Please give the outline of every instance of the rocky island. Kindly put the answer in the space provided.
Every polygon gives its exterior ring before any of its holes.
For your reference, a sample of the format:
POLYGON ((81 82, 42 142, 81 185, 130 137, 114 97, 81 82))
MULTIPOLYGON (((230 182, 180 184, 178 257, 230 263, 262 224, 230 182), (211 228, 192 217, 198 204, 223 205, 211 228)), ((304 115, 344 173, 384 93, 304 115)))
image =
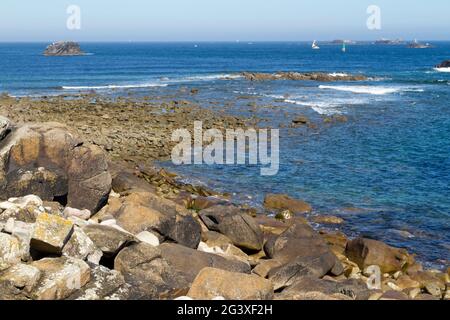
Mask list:
POLYGON ((77 56, 86 54, 81 50, 81 49, 79 44, 75 42, 68 42, 61 41, 53 43, 46 48, 43 54, 46 56, 77 56))
POLYGON ((209 119, 208 126, 214 127, 232 125, 246 127, 246 120, 203 110, 187 103, 176 102, 161 104, 127 100, 109 101, 93 95, 76 99, 54 98, 38 100, 2 96, 0 102, 0 146, 0 299, 17 300, 41 300, 172 299, 207 299, 220 298, 240 300, 254 299, 313 300, 434 300, 450 298, 450 271, 425 270, 411 253, 375 240, 363 238, 348 238, 343 232, 312 229, 311 222, 335 225, 342 222, 331 215, 310 221, 309 214, 315 209, 303 201, 280 194, 265 194, 264 212, 235 202, 231 197, 214 191, 180 182, 174 174, 152 165, 148 160, 165 158, 170 150, 164 140, 172 130, 187 121, 209 119), (379 283, 372 283, 374 265, 379 269, 379 283))

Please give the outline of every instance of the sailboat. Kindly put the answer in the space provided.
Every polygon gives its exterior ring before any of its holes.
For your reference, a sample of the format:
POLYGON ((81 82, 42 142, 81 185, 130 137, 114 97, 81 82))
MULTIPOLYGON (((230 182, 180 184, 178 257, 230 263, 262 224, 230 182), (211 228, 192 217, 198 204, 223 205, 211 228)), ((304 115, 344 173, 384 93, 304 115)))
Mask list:
POLYGON ((319 50, 320 48, 317 44, 316 40, 314 40, 312 44, 312 49, 315 50, 319 50))
POLYGON ((342 52, 344 52, 345 54, 346 50, 346 46, 345 42, 343 43, 342 52))

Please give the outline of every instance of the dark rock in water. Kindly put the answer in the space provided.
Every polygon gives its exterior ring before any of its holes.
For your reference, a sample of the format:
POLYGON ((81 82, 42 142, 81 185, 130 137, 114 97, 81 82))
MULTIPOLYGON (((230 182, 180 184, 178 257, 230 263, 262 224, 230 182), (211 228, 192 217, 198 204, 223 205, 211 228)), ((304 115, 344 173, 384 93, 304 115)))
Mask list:
POLYGON ((450 68, 450 60, 445 60, 447 61, 444 61, 441 63, 437 65, 436 64, 436 68, 450 68))
POLYGON ((264 208, 271 210, 288 210, 294 213, 300 214, 303 213, 308 213, 312 211, 312 209, 310 205, 304 201, 291 198, 287 195, 283 194, 267 194, 264 200, 264 208))
POLYGON ((279 80, 302 81, 317 81, 322 82, 345 81, 363 81, 367 80, 367 77, 362 75, 332 74, 329 74, 321 72, 302 73, 296 72, 289 72, 267 73, 243 72, 242 75, 245 79, 252 81, 268 81, 279 80))
POLYGON ((97 146, 85 144, 64 125, 56 123, 42 123, 40 124, 27 124, 11 131, 0 143, 0 199, 4 199, 32 194, 36 195, 47 201, 56 201, 78 209, 87 209, 94 213, 98 211, 106 201, 111 189, 111 177, 108 171, 108 165, 106 157, 102 150, 97 146))
POLYGON ((85 54, 81 49, 79 44, 75 42, 67 42, 59 41, 61 42, 56 42, 48 46, 44 52, 45 57, 46 56, 72 56, 83 55, 85 54))
POLYGON ((243 249, 258 251, 262 249, 263 243, 263 235, 260 227, 253 218, 236 207, 232 206, 227 206, 219 205, 200 211, 200 216, 203 222, 205 223, 209 230, 220 232, 226 236, 232 241, 234 245, 243 249))

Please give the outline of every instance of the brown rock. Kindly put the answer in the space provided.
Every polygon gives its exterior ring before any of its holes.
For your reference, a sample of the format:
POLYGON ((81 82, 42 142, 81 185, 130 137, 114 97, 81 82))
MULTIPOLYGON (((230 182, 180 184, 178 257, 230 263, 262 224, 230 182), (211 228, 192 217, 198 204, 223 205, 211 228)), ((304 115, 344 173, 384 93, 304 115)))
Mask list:
POLYGON ((210 267, 240 273, 250 273, 250 267, 248 264, 238 260, 231 260, 216 254, 208 253, 195 250, 176 244, 165 243, 158 246, 161 252, 161 256, 165 259, 172 269, 184 277, 188 283, 191 283, 202 269, 206 267, 210 267))
POLYGON ((29 124, 12 131, 0 144, 0 198, 4 198, 34 194, 45 200, 51 201, 55 199, 66 199, 69 206, 79 209, 87 209, 95 213, 104 204, 111 189, 111 181, 105 155, 98 147, 90 145, 83 145, 78 137, 69 132, 68 128, 58 123, 44 123, 40 124, 29 124))
POLYGON ((297 214, 308 213, 312 211, 312 209, 310 205, 303 201, 290 198, 288 195, 282 194, 269 194, 265 196, 264 205, 266 209, 273 210, 288 210, 292 212, 297 214))
POLYGON ((37 218, 31 241, 31 248, 40 252, 60 254, 62 251, 64 246, 71 236, 73 229, 73 223, 70 221, 63 218, 45 213, 41 213, 37 218))
POLYGON ((38 284, 32 294, 33 299, 42 300, 61 300, 66 298, 76 291, 83 287, 90 279, 90 268, 86 263, 78 259, 72 258, 62 257, 60 258, 46 258, 32 263, 32 267, 38 268, 42 275, 38 284))
POLYGON ((143 243, 139 243, 130 246, 122 250, 115 259, 114 264, 114 269, 121 272, 124 276, 127 283, 131 285, 130 299, 155 299, 164 294, 168 297, 172 297, 170 293, 183 289, 187 290, 188 282, 178 272, 174 270, 162 256, 159 248, 143 243))
POLYGON ((341 224, 345 221, 343 219, 335 216, 317 216, 312 219, 312 220, 317 223, 322 224, 341 224))
POLYGON ((391 247, 379 241, 361 238, 356 239, 348 242, 346 249, 346 254, 348 258, 358 264, 358 265, 362 270, 369 266, 374 265, 378 265, 383 273, 391 273, 402 270, 408 266, 414 263, 414 259, 408 254, 406 250, 391 247))
POLYGON ((121 231, 109 226, 103 225, 99 225, 91 224, 93 225, 88 225, 82 228, 83 232, 90 238, 97 248, 98 248, 103 252, 106 257, 113 257, 123 248, 127 245, 136 241, 135 237, 132 235, 121 231))
POLYGON ((232 206, 215 206, 201 211, 200 216, 202 220, 210 230, 216 231, 221 233, 228 237, 237 247, 248 250, 259 251, 262 249, 263 243, 263 235, 260 227, 252 217, 247 214, 242 212, 239 208, 232 206))
POLYGON ((231 272, 212 268, 204 268, 195 279, 188 293, 188 296, 194 299, 203 300, 210 300, 216 297, 223 297, 228 300, 271 300, 273 297, 273 288, 270 282, 257 276, 231 272))

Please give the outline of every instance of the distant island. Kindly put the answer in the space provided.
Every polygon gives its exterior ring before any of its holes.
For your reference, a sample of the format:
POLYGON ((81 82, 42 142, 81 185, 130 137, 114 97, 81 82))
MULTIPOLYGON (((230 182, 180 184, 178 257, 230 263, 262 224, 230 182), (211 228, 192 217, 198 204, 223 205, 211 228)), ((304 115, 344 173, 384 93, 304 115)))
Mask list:
POLYGON ((409 43, 407 47, 409 48, 418 49, 423 49, 432 48, 432 45, 428 43, 422 44, 424 43, 421 43, 416 40, 415 40, 410 43, 409 43))
POLYGON ((85 54, 81 49, 79 44, 75 42, 70 42, 61 41, 53 43, 47 47, 43 54, 46 56, 74 56, 85 55, 85 54))
POLYGON ((394 40, 382 38, 382 39, 375 41, 375 44, 380 45, 397 45, 404 44, 404 41, 401 39, 396 39, 394 40))

